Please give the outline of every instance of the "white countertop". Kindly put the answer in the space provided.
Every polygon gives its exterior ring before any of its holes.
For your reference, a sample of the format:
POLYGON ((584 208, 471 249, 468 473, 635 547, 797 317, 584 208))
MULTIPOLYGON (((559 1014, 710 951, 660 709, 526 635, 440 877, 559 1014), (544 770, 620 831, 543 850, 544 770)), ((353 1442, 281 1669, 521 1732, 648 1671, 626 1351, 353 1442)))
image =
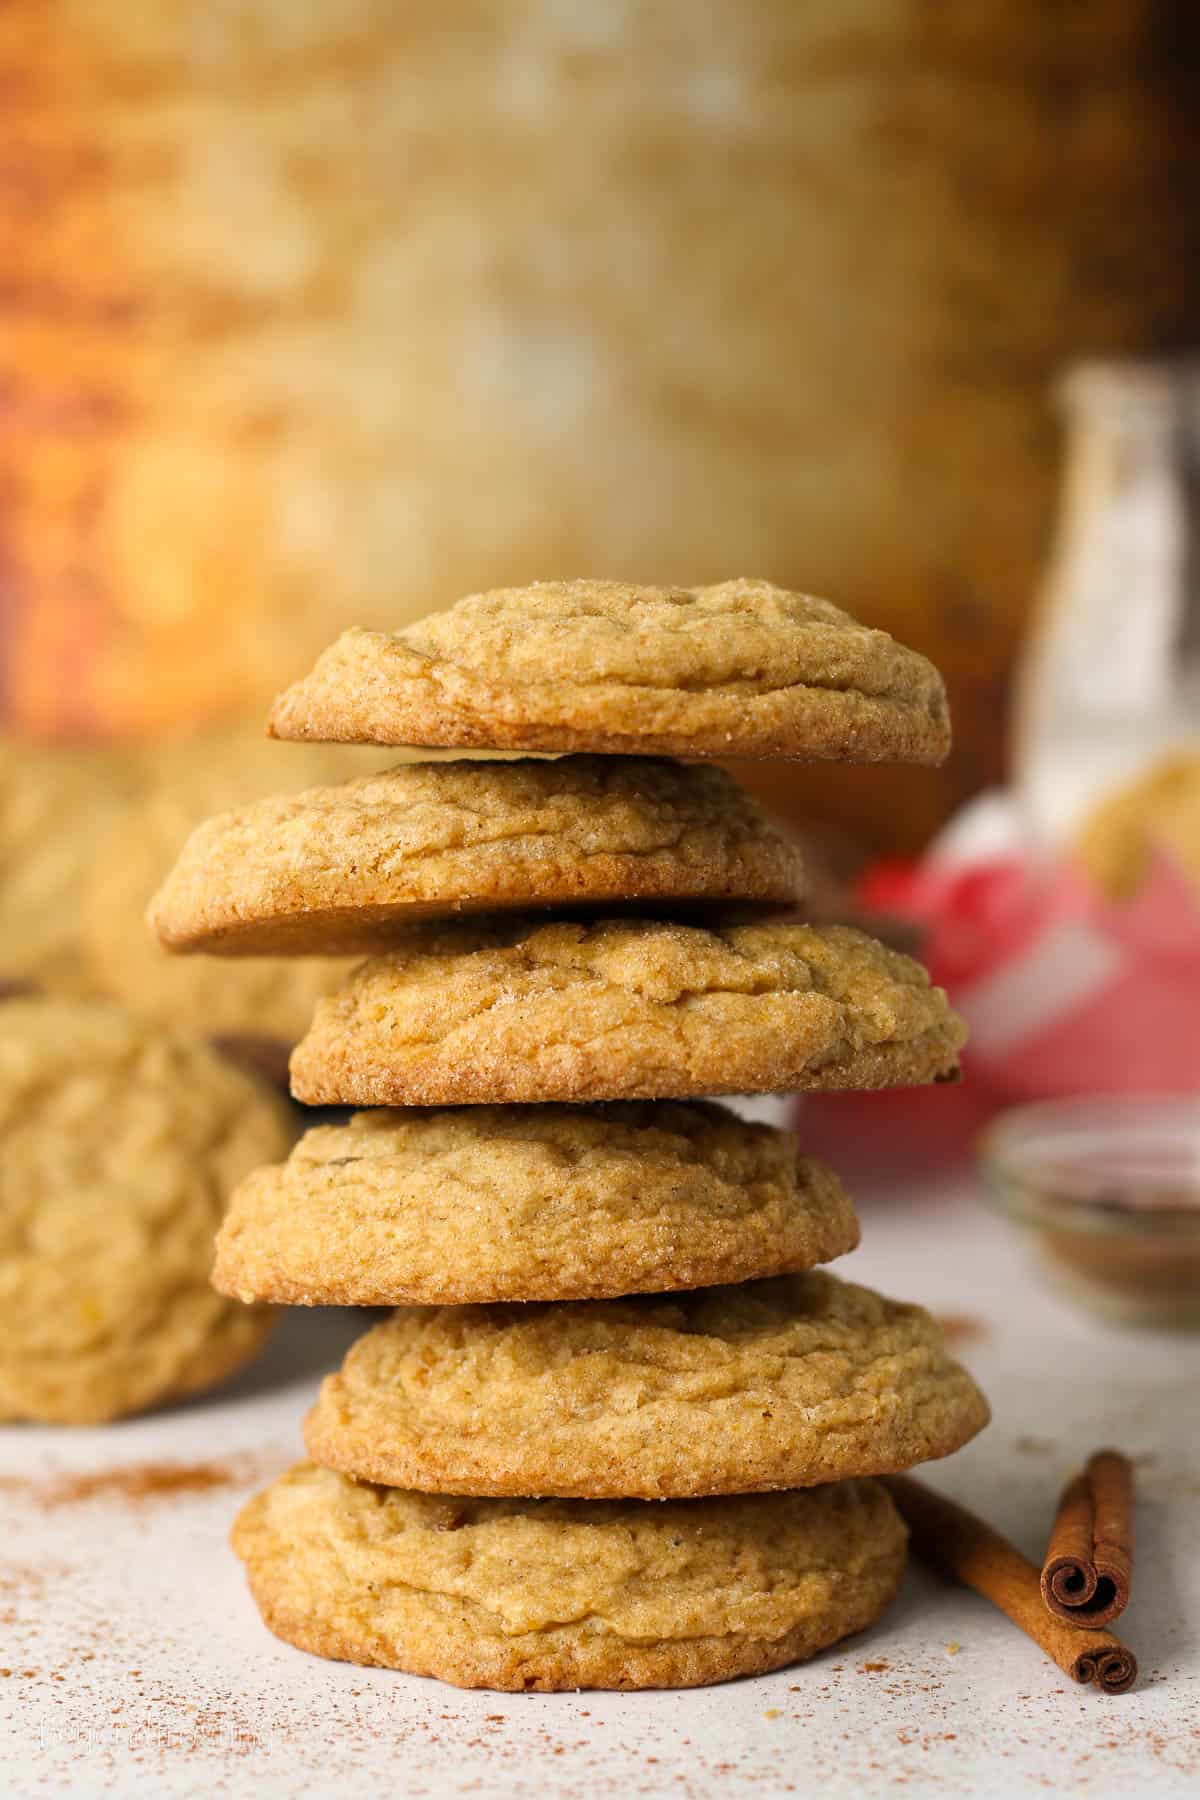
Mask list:
POLYGON ((916 1192, 858 1192, 866 1244, 839 1271, 979 1326, 956 1345, 993 1399, 994 1424, 961 1455, 925 1473, 999 1524, 1038 1561, 1062 1478, 1090 1449, 1110 1440, 1142 1459, 1135 1599, 1118 1628, 1138 1652, 1143 1677, 1133 1694, 1110 1698, 1073 1686, 1015 1628, 975 1597, 911 1569, 898 1603, 876 1629, 804 1667, 699 1692, 505 1696, 315 1660, 274 1641, 261 1626, 225 1537, 240 1498, 299 1455, 298 1421, 318 1378, 362 1327, 362 1316, 322 1311, 291 1313, 265 1357, 227 1390, 170 1413, 99 1430, 0 1429, 0 1787, 8 1794, 295 1795, 377 1787, 399 1796, 721 1796, 821 1793, 822 1800, 885 1796, 1086 1796, 1090 1800, 1195 1796, 1200 1784, 1200 1338, 1106 1330, 1037 1285, 1007 1227, 984 1212, 966 1181, 916 1192), (216 1464, 216 1487, 134 1499, 120 1487, 86 1498, 46 1483, 145 1463, 216 1464))

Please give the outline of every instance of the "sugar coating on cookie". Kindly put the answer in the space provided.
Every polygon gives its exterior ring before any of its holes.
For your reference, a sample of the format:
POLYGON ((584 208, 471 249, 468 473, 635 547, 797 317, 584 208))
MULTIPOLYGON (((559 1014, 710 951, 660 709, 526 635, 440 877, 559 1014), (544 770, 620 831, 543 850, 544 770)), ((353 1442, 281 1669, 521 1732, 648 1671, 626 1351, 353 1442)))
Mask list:
POLYGON ((855 1480, 809 1491, 670 1503, 441 1498, 354 1482, 329 1470, 300 1464, 246 1504, 235 1523, 233 1542, 265 1622, 279 1638, 318 1655, 440 1678, 455 1685, 517 1691, 695 1686, 763 1672, 803 1660, 877 1620, 895 1594, 905 1562, 905 1528, 881 1485, 855 1480))
POLYGON ((724 770, 663 760, 581 756, 552 761, 410 763, 345 784, 266 799, 210 820, 194 831, 148 913, 151 925, 169 949, 241 954, 368 952, 386 944, 396 925, 427 917, 513 908, 693 901, 794 903, 802 893, 801 855, 724 770))
POLYGON ((270 1309, 244 1307, 217 1294, 209 1283, 214 1237, 233 1186, 257 1164, 285 1153, 293 1133, 285 1104, 202 1045, 173 1036, 108 1005, 66 1001, 13 1000, 0 1007, 0 1301, 0 1420, 100 1422, 212 1385, 256 1353, 274 1319, 270 1309))
POLYGON ((473 595, 396 633, 351 629, 323 654, 308 675, 276 699, 269 726, 277 737, 414 745, 718 757, 941 763, 950 747, 949 717, 943 682, 932 664, 882 631, 869 629, 829 602, 757 580, 740 579, 700 588, 647 587, 600 580, 555 581, 473 595))
POLYGON ((401 947, 360 967, 343 990, 323 1000, 291 1061, 293 1093, 304 1102, 360 1105, 572 1101, 909 1085, 954 1076, 965 1029, 921 965, 855 929, 782 919, 705 928, 646 918, 547 923, 519 917, 410 928, 401 947))
POLYGON ((690 1288, 808 1268, 852 1250, 859 1239, 855 1212, 835 1174, 801 1152, 792 1134, 745 1120, 716 1105, 644 1102, 592 1107, 477 1107, 442 1110, 384 1109, 356 1114, 347 1124, 314 1128, 298 1142, 286 1163, 254 1171, 238 1186, 218 1239, 214 1279, 221 1291, 241 1298, 296 1304, 394 1305, 587 1298, 690 1288))
POLYGON ((306 1423, 306 1444, 313 1460, 365 1479, 432 1492, 662 1498, 802 1487, 901 1470, 955 1451, 987 1423, 988 1406, 969 1375, 946 1354, 940 1327, 923 1309, 893 1301, 821 1271, 682 1294, 550 1305, 400 1309, 352 1346, 341 1371, 327 1378, 306 1423))

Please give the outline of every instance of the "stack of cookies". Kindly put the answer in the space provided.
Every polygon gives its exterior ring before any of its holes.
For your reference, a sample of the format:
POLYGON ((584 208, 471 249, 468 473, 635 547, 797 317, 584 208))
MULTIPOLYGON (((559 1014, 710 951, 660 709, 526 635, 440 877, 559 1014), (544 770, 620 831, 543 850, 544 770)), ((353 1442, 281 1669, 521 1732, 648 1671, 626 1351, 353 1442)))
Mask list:
POLYGON ((239 1187, 218 1243, 217 1287, 244 1300, 393 1306, 326 1382, 305 1427, 310 1460, 247 1505, 234 1536, 266 1623, 285 1640, 326 1655, 501 1688, 632 1687, 705 1683, 798 1661, 877 1618, 901 1578, 905 1532, 878 1477, 954 1451, 986 1422, 987 1405, 927 1314, 816 1270, 857 1243, 856 1216, 836 1177, 782 1131, 748 1121, 700 1096, 908 1084, 953 1078, 963 1028, 919 966, 854 929, 802 922, 803 873, 793 850, 712 757, 939 761, 949 742, 944 690, 929 663, 826 603, 752 581, 691 591, 568 581, 478 596, 398 634, 350 631, 274 707, 274 736, 450 749, 459 754, 227 813, 196 832, 151 910, 168 948, 229 954, 374 953, 318 1011, 292 1058, 292 1091, 304 1103, 374 1108, 308 1131, 286 1163, 258 1170, 239 1187))

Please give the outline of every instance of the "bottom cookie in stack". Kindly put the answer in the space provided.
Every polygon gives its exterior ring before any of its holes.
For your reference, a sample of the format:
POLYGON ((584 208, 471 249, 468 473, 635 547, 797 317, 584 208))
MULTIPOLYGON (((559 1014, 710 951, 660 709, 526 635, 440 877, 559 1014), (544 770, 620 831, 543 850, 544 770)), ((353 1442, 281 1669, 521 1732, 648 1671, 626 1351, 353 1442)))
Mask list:
POLYGON ((808 1490, 668 1503, 442 1497, 366 1484, 312 1464, 300 1464, 242 1509, 233 1538, 265 1622, 280 1638, 318 1655, 438 1677, 455 1685, 513 1690, 695 1686, 766 1671, 802 1660, 878 1619, 896 1592, 905 1561, 905 1530, 886 1491, 874 1481, 850 1481, 808 1490))

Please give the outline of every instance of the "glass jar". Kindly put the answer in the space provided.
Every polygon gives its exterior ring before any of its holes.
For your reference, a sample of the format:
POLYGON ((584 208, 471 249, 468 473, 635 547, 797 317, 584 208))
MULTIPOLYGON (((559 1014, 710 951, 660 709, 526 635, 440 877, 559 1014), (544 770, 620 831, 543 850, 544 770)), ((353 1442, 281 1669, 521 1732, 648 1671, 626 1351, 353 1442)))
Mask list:
POLYGON ((1081 821, 1099 799, 1180 748, 1200 744, 1200 362, 1083 364, 1069 375, 1060 389, 1067 422, 1066 468, 1058 534, 1018 683, 1014 761, 1018 798, 1032 842, 1051 849, 1073 838, 1081 821))

